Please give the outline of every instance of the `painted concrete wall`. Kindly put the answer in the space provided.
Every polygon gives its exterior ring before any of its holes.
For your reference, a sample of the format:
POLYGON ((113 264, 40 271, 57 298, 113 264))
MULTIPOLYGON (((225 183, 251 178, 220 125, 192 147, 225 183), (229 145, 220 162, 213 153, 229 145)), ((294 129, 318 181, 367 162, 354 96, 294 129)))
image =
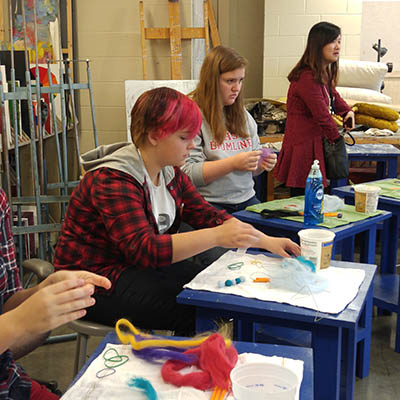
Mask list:
POLYGON ((393 71, 400 72, 400 38, 398 25, 400 20, 400 0, 386 1, 376 1, 364 1, 362 8, 361 50, 360 60, 377 61, 377 53, 372 47, 373 43, 378 43, 378 39, 381 39, 381 46, 388 48, 387 54, 381 58, 382 62, 393 62, 393 71))
MULTIPOLYGON (((142 64, 140 26, 138 1, 126 0, 119 0, 112 2, 105 0, 87 0, 83 1, 75 1, 76 34, 75 57, 83 59, 89 58, 91 62, 94 99, 96 118, 98 128, 99 144, 105 144, 125 140, 126 130, 124 81, 131 79, 142 79, 142 64)), ((147 41, 148 69, 148 79, 170 79, 169 41, 147 41)), ((150 27, 168 27, 168 2, 164 0, 144 0, 145 24, 150 27)), ((81 119, 80 123, 81 135, 81 150, 85 151, 93 147, 91 118, 89 97, 87 92, 81 92, 80 101, 81 119)), ((191 26, 191 0, 180 0, 181 26, 191 26)), ((189 43, 183 43, 182 53, 183 57, 182 67, 184 76, 190 77, 190 57, 191 48, 189 43)), ((79 71, 79 79, 86 80, 85 65, 81 63, 79 71)))
MULTIPOLYGON (((75 1, 76 56, 83 59, 90 58, 91 62, 95 110, 100 144, 110 143, 126 139, 126 131, 124 80, 143 79, 142 70, 141 41, 138 2, 130 0, 119 0, 112 2, 104 0, 75 1)), ((264 0, 212 0, 222 44, 235 48, 244 56, 249 59, 250 65, 245 86, 245 96, 250 97, 262 97, 263 29, 263 16, 264 0)), ((169 41, 147 41, 148 61, 148 79, 170 79, 169 41)), ((145 18, 145 25, 149 27, 168 27, 168 0, 144 0, 145 18)), ((88 94, 82 92, 80 97, 81 121, 81 152, 93 148, 92 129, 89 98, 88 94)), ((181 26, 192 27, 192 2, 201 0, 180 0, 181 26)), ((183 79, 191 79, 191 43, 184 42, 182 55, 183 79)), ((85 80, 86 75, 84 63, 79 68, 79 78, 85 80)))
POLYGON ((342 47, 341 56, 350 59, 360 59, 360 43, 362 0, 282 0, 278 1, 272 0, 265 0, 264 50, 263 87, 263 97, 275 99, 286 96, 289 84, 286 77, 300 58, 305 48, 308 32, 313 25, 321 21, 328 21, 341 27, 342 33, 342 47))

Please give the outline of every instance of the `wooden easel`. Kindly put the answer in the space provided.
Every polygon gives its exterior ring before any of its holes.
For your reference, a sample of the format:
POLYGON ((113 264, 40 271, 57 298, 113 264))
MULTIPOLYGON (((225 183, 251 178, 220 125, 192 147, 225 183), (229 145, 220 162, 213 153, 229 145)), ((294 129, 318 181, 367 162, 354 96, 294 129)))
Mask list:
POLYGON ((220 45, 220 40, 212 5, 210 0, 203 0, 204 22, 204 27, 193 27, 189 28, 181 27, 180 23, 179 0, 168 0, 169 18, 169 28, 146 28, 144 25, 144 15, 143 0, 139 0, 139 6, 141 33, 142 61, 143 71, 143 79, 147 79, 147 57, 145 44, 145 40, 164 39, 170 39, 171 65, 171 80, 182 80, 182 48, 181 43, 182 39, 205 39, 205 44, 206 52, 208 52, 210 47, 210 38, 213 47, 220 45))

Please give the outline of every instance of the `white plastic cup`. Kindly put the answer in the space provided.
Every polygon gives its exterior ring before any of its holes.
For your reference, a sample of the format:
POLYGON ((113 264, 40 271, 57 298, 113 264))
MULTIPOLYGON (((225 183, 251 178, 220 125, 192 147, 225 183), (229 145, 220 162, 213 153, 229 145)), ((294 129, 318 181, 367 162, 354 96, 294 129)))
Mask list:
POLYGON ((332 253, 332 249, 335 236, 335 233, 327 229, 304 229, 298 232, 300 239, 301 254, 304 258, 313 262, 317 271, 321 269, 328 268, 330 264, 332 253))
POLYGON ((354 186, 355 196, 355 211, 368 214, 372 214, 376 212, 379 198, 379 193, 381 189, 380 187, 376 186, 360 184, 354 186))
POLYGON ((283 366, 267 363, 256 362, 239 365, 232 370, 230 375, 232 384, 232 389, 235 400, 295 400, 298 381, 297 375, 291 370, 283 366))

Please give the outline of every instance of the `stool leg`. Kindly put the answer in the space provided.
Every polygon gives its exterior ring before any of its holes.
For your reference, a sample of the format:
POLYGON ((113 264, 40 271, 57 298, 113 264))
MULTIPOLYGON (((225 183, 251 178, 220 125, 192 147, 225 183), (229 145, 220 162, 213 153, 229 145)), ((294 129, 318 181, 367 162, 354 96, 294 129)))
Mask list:
POLYGON ((78 333, 77 337, 77 341, 75 354, 74 369, 74 376, 77 375, 77 374, 84 364, 86 359, 88 335, 86 335, 82 333, 78 333))
POLYGON ((395 337, 395 352, 400 353, 400 312, 397 312, 396 332, 395 337))

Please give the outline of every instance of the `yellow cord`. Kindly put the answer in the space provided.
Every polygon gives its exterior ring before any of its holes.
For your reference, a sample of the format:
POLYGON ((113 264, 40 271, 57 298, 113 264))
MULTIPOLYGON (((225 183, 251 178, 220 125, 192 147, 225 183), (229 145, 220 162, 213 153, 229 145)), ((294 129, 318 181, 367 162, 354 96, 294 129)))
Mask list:
MULTIPOLYGON (((180 340, 164 339, 151 339, 152 336, 140 332, 132 323, 125 319, 119 319, 116 324, 116 332, 118 337, 122 344, 130 344, 134 350, 140 350, 149 347, 174 347, 183 348, 196 347, 203 343, 209 336, 202 337, 197 339, 180 340), (149 339, 142 340, 138 342, 133 335, 149 336, 149 339), (120 328, 122 325, 128 328, 130 332, 126 333, 122 332, 120 328)), ((228 348, 231 344, 231 340, 225 338, 225 343, 228 348)))

